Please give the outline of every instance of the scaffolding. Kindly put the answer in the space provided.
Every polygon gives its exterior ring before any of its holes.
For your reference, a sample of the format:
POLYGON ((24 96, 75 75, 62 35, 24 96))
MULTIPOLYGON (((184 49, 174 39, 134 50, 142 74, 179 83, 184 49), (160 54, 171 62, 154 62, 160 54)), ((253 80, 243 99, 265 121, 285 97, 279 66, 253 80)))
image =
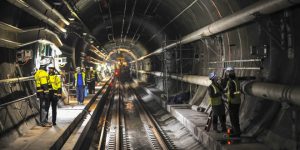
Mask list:
MULTIPOLYGON (((161 54, 161 63, 162 65, 161 72, 163 72, 163 91, 165 92, 167 99, 168 102, 169 98, 169 89, 168 85, 169 79, 168 75, 169 73, 173 73, 182 76, 185 74, 192 74, 194 71, 196 61, 198 55, 195 48, 189 48, 183 47, 180 40, 166 40, 166 37, 165 39, 162 43, 163 54, 162 52, 161 54), (187 70, 183 69, 187 66, 183 64, 187 61, 192 61, 192 69, 190 69, 188 73, 187 70), (175 42, 179 43, 175 47, 171 49, 167 49, 165 48, 168 44, 169 43, 173 43, 175 42), (173 70, 167 66, 173 61, 174 61, 175 65, 173 70), (192 57, 183 56, 188 52, 192 52, 192 57), (168 55, 174 56, 175 58, 176 59, 168 58, 168 55)), ((179 91, 183 92, 184 90, 184 84, 182 81, 176 80, 176 92, 180 92, 179 91)), ((189 85, 189 89, 191 94, 192 87, 191 86, 193 85, 189 85)))

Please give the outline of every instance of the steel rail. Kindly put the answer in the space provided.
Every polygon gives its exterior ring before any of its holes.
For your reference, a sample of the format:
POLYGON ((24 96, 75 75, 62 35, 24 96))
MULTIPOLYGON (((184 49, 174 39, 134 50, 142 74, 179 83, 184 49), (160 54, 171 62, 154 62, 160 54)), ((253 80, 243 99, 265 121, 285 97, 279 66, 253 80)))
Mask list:
POLYGON ((141 97, 136 93, 134 89, 131 88, 131 89, 134 94, 135 100, 137 107, 138 111, 139 111, 141 119, 146 121, 149 126, 150 126, 151 130, 153 133, 156 139, 159 144, 160 147, 164 150, 175 149, 173 145, 164 137, 165 134, 161 133, 164 131, 162 130, 161 130, 158 124, 154 118, 151 114, 146 108, 143 104, 142 101, 141 97))
POLYGON ((75 130, 80 123, 81 122, 83 121, 85 117, 88 113, 88 112, 91 107, 96 101, 96 100, 101 93, 105 90, 111 81, 113 79, 109 79, 95 95, 85 107, 82 111, 72 122, 67 128, 64 132, 58 139, 50 148, 50 150, 54 150, 61 149, 70 136, 75 130))
POLYGON ((95 133, 97 130, 98 123, 102 114, 103 114, 103 109, 108 99, 109 95, 111 91, 111 87, 110 85, 113 81, 107 86, 107 88, 105 92, 98 103, 90 119, 83 130, 83 131, 80 136, 73 149, 75 150, 88 149, 89 149, 92 142, 92 138, 94 137, 95 133))
POLYGON ((99 131, 100 129, 100 136, 98 144, 98 148, 97 149, 99 150, 106 149, 104 144, 106 140, 107 133, 107 129, 106 131, 108 121, 106 120, 108 119, 111 112, 110 111, 110 110, 112 106, 112 102, 113 104, 112 100, 114 97, 114 92, 112 89, 109 94, 108 92, 108 97, 106 101, 105 102, 105 106, 103 106, 102 111, 105 110, 104 111, 106 112, 102 113, 104 115, 99 115, 99 117, 102 117, 101 122, 97 122, 100 124, 97 127, 99 131), (106 109, 104 110, 104 109, 106 105, 106 109))

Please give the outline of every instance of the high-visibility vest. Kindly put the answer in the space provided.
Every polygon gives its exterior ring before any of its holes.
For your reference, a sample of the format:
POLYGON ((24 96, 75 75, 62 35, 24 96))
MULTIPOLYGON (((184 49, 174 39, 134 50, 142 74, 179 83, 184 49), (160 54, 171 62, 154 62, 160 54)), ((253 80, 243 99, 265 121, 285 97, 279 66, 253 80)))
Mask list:
MULTIPOLYGON (((78 80, 77 82, 78 77, 78 73, 75 73, 74 77, 75 79, 75 86, 77 86, 77 84, 78 80)), ((83 85, 85 85, 85 73, 83 72, 81 73, 82 77, 83 85)))
POLYGON ((219 89, 220 88, 218 88, 213 84, 212 84, 209 86, 213 88, 214 95, 215 94, 219 94, 220 96, 214 97, 210 97, 210 102, 212 106, 214 106, 222 104, 221 95, 221 93, 219 89))
POLYGON ((37 92, 49 92, 48 85, 49 76, 47 72, 44 70, 40 69, 35 73, 34 77, 35 77, 37 92), (44 86, 45 85, 47 86, 44 86))
POLYGON ((228 102, 228 103, 233 104, 240 104, 241 102, 241 97, 240 86, 239 82, 235 80, 228 80, 227 83, 225 90, 227 91, 226 94, 228 102), (234 94, 234 97, 231 97, 230 94, 230 88, 229 90, 230 82, 232 81, 233 82, 235 87, 234 86, 235 90, 233 94, 234 94))
POLYGON ((61 84, 62 86, 61 80, 59 75, 53 74, 54 75, 49 75, 49 84, 52 90, 56 92, 57 94, 57 90, 58 90, 62 87, 61 84))

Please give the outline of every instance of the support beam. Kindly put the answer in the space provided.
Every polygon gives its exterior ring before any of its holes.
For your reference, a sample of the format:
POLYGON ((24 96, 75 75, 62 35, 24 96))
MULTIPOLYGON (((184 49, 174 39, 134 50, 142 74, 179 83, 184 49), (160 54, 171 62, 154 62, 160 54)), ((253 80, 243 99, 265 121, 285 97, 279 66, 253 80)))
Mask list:
POLYGON ((185 44, 213 35, 223 32, 249 22, 255 19, 255 15, 258 14, 262 14, 264 15, 273 13, 289 7, 300 3, 300 0, 264 0, 256 3, 245 8, 230 15, 210 24, 191 33, 183 37, 182 39, 163 48, 162 47, 147 55, 140 57, 137 61, 143 60, 144 59, 153 55, 156 55, 163 52, 163 50, 169 49, 174 47, 179 44, 185 44))
MULTIPOLYGON (((300 106, 300 86, 295 86, 276 84, 271 83, 255 82, 248 82, 243 85, 241 90, 246 94, 257 97, 270 100, 281 102, 287 102, 295 105, 300 106)), ((204 86, 208 86, 212 83, 211 82, 206 76, 190 75, 181 75, 183 76, 172 74, 170 74, 167 76, 173 79, 178 80, 192 84, 194 84, 204 86)), ((151 72, 141 71, 140 69, 139 73, 146 74, 150 74, 159 77, 163 77, 163 73, 161 72, 151 72)))

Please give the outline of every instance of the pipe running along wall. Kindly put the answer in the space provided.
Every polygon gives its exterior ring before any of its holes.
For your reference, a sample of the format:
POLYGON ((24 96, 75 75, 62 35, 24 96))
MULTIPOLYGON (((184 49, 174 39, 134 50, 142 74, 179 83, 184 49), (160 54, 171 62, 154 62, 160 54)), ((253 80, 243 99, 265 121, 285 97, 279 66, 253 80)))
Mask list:
MULTIPOLYGON (((243 85, 241 90, 246 94, 257 97, 265 99, 272 100, 280 102, 288 102, 298 106, 300 106, 300 87, 298 86, 294 86, 275 84, 271 83, 253 82, 248 82, 243 85)), ((208 86, 212 83, 211 82, 208 77, 204 76, 190 75, 183 75, 169 74, 166 76, 172 79, 178 80, 192 84, 194 84, 204 86, 208 86)), ((137 72, 144 74, 150 74, 159 77, 163 77, 163 73, 161 72, 148 72, 141 70, 137 72)))
POLYGON ((30 14, 35 17, 50 25, 55 28, 62 32, 66 32, 66 29, 65 29, 54 21, 48 17, 44 15, 40 12, 22 0, 6 0, 9 2, 19 8, 30 14))
POLYGON ((164 50, 172 48, 179 44, 186 44, 215 34, 220 33, 233 28, 241 25, 251 21, 255 19, 257 14, 264 14, 262 15, 270 14, 272 13, 289 7, 300 3, 300 0, 263 0, 265 1, 260 1, 241 10, 233 14, 223 18, 206 26, 195 31, 185 36, 180 40, 177 42, 175 42, 164 47, 159 48, 153 52, 147 55, 140 57, 137 61, 139 61, 156 54, 162 53, 164 50))

